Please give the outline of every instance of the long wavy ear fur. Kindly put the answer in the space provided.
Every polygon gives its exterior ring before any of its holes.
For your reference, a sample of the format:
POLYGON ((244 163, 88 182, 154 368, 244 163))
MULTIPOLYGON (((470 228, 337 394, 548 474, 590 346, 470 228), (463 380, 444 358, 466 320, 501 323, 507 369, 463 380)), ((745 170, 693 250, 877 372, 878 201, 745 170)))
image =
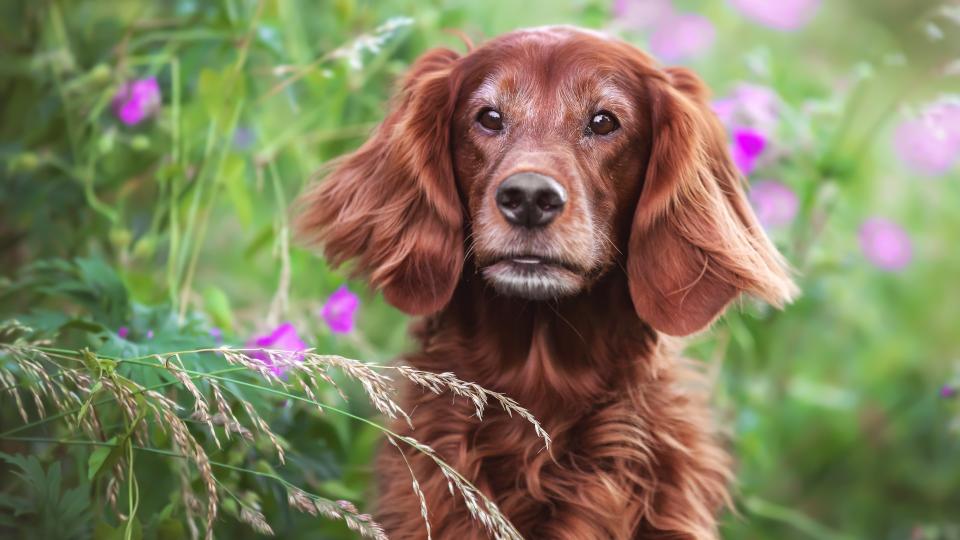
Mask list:
POLYGON ((635 213, 628 246, 627 269, 632 300, 639 316, 658 330, 671 335, 687 335, 707 326, 743 291, 780 307, 797 293, 784 261, 761 228, 745 196, 741 178, 729 155, 725 132, 707 103, 707 91, 701 80, 686 68, 668 68, 661 79, 648 79, 648 93, 650 97, 653 143, 643 188, 635 213))
POLYGON ((296 225, 299 235, 311 244, 322 246, 324 255, 334 266, 355 260, 353 274, 366 277, 375 288, 381 289, 389 302, 406 313, 420 315, 436 312, 449 302, 463 266, 463 216, 453 174, 449 142, 451 121, 459 84, 451 74, 458 57, 454 51, 438 49, 424 53, 410 69, 386 118, 367 142, 358 150, 335 163, 330 174, 301 197, 296 225))

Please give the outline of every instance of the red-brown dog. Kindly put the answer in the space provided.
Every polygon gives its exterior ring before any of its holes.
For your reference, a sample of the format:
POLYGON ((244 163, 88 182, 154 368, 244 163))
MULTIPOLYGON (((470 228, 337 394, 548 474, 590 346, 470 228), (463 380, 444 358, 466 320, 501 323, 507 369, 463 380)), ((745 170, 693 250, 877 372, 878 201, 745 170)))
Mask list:
MULTIPOLYGON (((693 372, 666 350, 662 334, 687 335, 706 327, 743 291, 780 306, 795 290, 783 262, 755 219, 728 153, 725 132, 709 108, 705 85, 688 69, 664 68, 630 45, 595 33, 564 26, 510 32, 463 56, 449 50, 428 51, 412 67, 388 116, 362 148, 340 160, 328 178, 305 196, 300 230, 321 245, 332 264, 356 261, 356 270, 403 312, 424 317, 414 328, 422 349, 404 360, 423 370, 447 371, 512 397, 542 420, 554 443, 550 454, 524 422, 492 411, 480 422, 468 404, 414 389, 407 390, 406 409, 415 411, 416 431, 394 426, 432 447, 500 506, 520 532, 532 539, 716 538, 716 514, 728 499, 729 460, 715 438, 703 388, 696 388, 693 372)), ((411 490, 409 472, 398 452, 384 451, 379 462, 379 518, 393 540, 426 538, 419 500, 411 490)), ((486 536, 426 456, 411 450, 407 456, 425 492, 434 538, 463 540, 486 536)))

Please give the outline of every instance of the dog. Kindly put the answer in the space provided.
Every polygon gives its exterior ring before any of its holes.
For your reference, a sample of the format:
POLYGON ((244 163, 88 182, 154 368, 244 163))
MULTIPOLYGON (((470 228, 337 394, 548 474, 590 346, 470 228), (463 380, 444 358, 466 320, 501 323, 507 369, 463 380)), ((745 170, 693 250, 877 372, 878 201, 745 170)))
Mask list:
MULTIPOLYGON (((411 328, 420 348, 403 359, 418 369, 448 373, 510 396, 540 419, 553 440, 550 452, 524 421, 491 411, 477 420, 470 404, 411 387, 404 390, 405 410, 415 411, 416 431, 400 423, 392 428, 425 443, 493 500, 526 539, 717 538, 717 514, 730 502, 731 461, 718 438, 697 371, 674 352, 670 339, 704 330, 743 292, 781 308, 796 292, 787 265, 766 236, 745 197, 743 181, 729 155, 725 131, 709 107, 706 85, 689 69, 659 66, 654 59, 625 42, 574 27, 543 27, 504 34, 463 55, 443 48, 425 52, 410 68, 384 121, 357 151, 338 160, 324 180, 304 193, 297 229, 335 265, 347 263, 400 310, 418 317, 411 328)), ((388 448, 378 457, 378 519, 393 540, 427 538, 418 496, 410 488, 410 464, 425 496, 433 538, 462 540, 488 537, 425 454, 388 448)))

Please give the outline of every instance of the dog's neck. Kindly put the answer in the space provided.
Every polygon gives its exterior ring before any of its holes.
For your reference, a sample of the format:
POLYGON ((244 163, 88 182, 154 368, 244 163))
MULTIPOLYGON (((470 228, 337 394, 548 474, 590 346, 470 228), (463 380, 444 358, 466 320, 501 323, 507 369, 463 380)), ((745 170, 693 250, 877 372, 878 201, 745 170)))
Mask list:
POLYGON ((635 314, 624 275, 611 270, 588 290, 578 295, 550 302, 534 302, 497 295, 478 273, 467 271, 464 275, 450 304, 441 312, 419 323, 415 331, 423 350, 409 359, 423 368, 455 372, 462 378, 505 393, 521 401, 563 403, 580 406, 615 396, 656 368, 653 364, 658 335, 635 314))

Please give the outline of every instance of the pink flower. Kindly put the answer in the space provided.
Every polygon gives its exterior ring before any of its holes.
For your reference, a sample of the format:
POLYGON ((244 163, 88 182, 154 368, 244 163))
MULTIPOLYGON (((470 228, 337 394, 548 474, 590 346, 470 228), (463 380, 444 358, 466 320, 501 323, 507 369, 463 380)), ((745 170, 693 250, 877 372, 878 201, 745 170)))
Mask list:
POLYGON ((732 156, 735 163, 744 176, 749 176, 755 169, 757 160, 767 145, 767 141, 763 134, 757 131, 749 129, 738 129, 733 134, 733 145, 731 151, 732 156))
POLYGON ((957 389, 953 386, 948 384, 944 384, 940 389, 939 393, 940 397, 947 399, 954 398, 957 394, 957 389))
POLYGON ((161 95, 159 86, 155 77, 131 81, 122 85, 113 99, 112 106, 114 113, 123 124, 132 126, 138 124, 158 111, 161 104, 161 95))
POLYGON ((940 103, 929 106, 919 117, 905 120, 895 128, 893 142, 895 152, 902 162, 917 173, 933 176, 942 174, 950 170, 960 158, 960 105, 953 103, 940 103))
MULTIPOLYGON (((295 327, 290 322, 285 322, 268 334, 252 338, 246 345, 249 348, 258 348, 287 351, 291 354, 283 354, 283 360, 290 361, 301 361, 303 354, 298 354, 308 348, 299 336, 295 327)), ((281 376, 285 370, 283 365, 275 365, 270 355, 263 351, 255 351, 249 355, 268 365, 276 375, 281 376)))
POLYGON ((613 0, 613 12, 618 22, 633 30, 647 30, 674 16, 675 10, 670 0, 613 0))
POLYGON ((820 5, 820 0, 729 0, 730 4, 744 16, 752 21, 776 30, 789 31, 797 30, 807 24, 815 15, 820 5))
POLYGON ((747 83, 740 83, 732 89, 728 96, 713 101, 712 108, 724 125, 731 131, 740 127, 752 128, 763 133, 769 137, 773 135, 776 130, 779 119, 781 107, 781 100, 778 94, 771 88, 764 86, 747 83))
POLYGON ((781 182, 767 180, 754 183, 749 192, 749 198, 760 222, 764 227, 773 228, 789 225, 795 219, 799 206, 799 201, 794 191, 781 182))
POLYGON ((355 325, 355 313, 359 306, 359 298, 345 286, 342 286, 330 296, 322 308, 321 315, 333 333, 348 333, 352 331, 355 325))
POLYGON ((908 234, 897 224, 884 218, 874 217, 868 219, 861 225, 859 235, 860 247, 865 257, 873 264, 882 270, 889 271, 898 271, 904 269, 912 259, 912 246, 908 234))
POLYGON ((665 61, 671 62, 691 58, 702 54, 712 46, 716 34, 714 26, 707 18, 694 14, 677 14, 660 22, 650 38, 650 51, 656 56, 665 61))
POLYGON ((125 339, 128 337, 129 333, 129 328, 125 326, 123 326, 119 328, 118 327, 117 334, 121 339, 125 339))

